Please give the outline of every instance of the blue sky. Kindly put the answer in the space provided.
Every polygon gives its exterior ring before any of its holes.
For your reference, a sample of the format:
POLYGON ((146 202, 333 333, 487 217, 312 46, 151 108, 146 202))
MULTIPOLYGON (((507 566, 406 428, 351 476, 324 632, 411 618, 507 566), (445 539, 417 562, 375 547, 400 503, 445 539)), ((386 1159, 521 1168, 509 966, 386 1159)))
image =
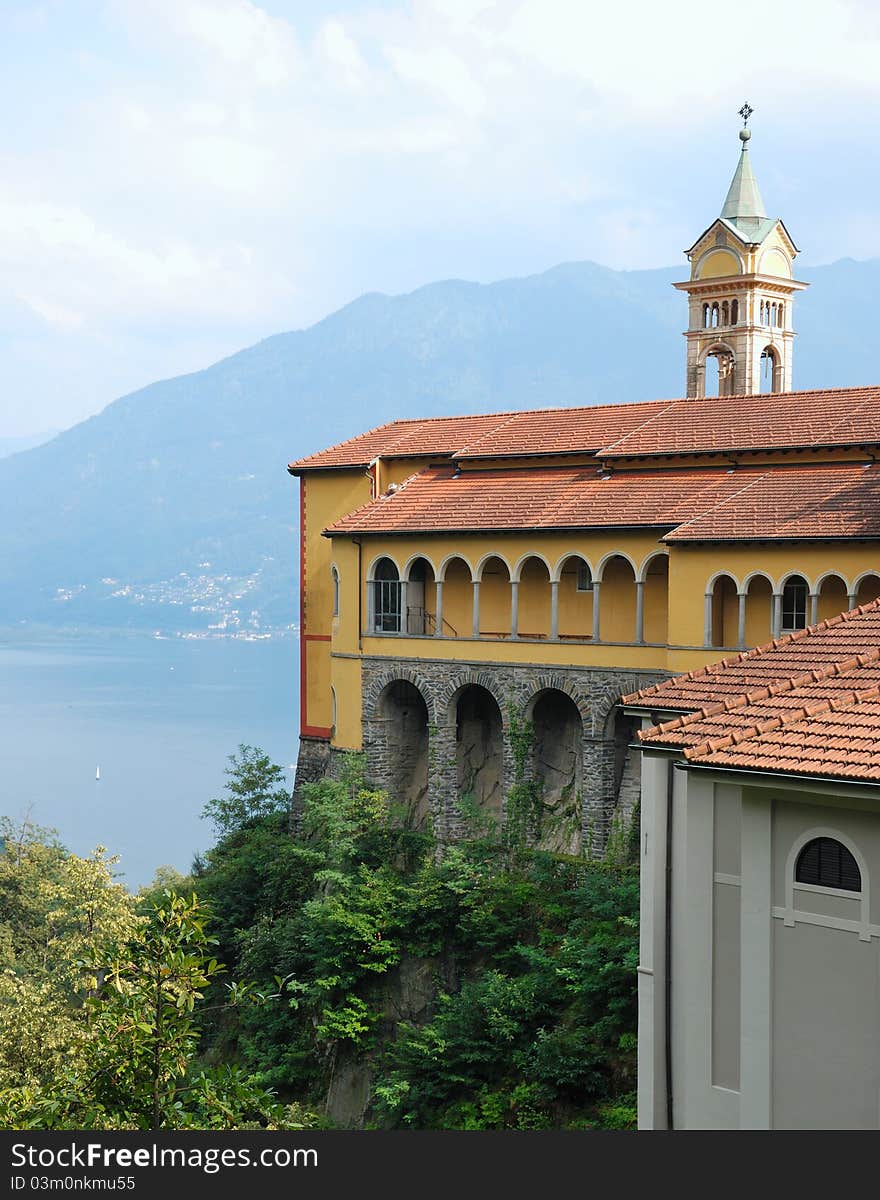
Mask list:
POLYGON ((879 256, 880 5, 871 0, 740 0, 734 12, 691 1, 595 3, 590 0, 348 0, 0 0, 0 361, 0 437, 67 427, 143 383, 201 367, 266 335, 311 323, 366 290, 401 291, 451 276, 485 280, 540 271, 563 260, 590 259, 621 269, 672 265, 720 208, 738 153, 736 110, 746 98, 754 105, 752 157, 765 200, 785 220, 809 264, 879 256))

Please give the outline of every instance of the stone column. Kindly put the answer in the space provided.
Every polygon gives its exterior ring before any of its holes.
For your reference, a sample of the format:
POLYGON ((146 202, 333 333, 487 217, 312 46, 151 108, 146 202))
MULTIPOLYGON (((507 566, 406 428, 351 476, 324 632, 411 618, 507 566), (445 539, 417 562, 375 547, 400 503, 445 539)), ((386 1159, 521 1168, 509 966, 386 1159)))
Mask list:
POLYGON ((456 725, 454 721, 429 727, 429 791, 431 818, 435 835, 441 842, 453 839, 461 835, 461 821, 456 802, 457 797, 456 725))
POLYGON ((473 580, 473 607, 472 630, 472 636, 475 638, 479 637, 480 613, 480 580, 473 580))
POLYGON ((439 637, 443 637, 443 580, 437 580, 435 584, 435 591, 436 597, 435 606, 436 610, 435 617, 435 636, 439 637))
POLYGON ((848 594, 847 601, 849 610, 855 609, 856 603, 856 593, 852 592, 848 594))
POLYGON ((518 638, 518 591, 519 581, 511 580, 510 586, 511 588, 511 638, 518 638))
POLYGON ((582 746, 582 778, 584 782, 582 798, 582 853, 586 858, 602 859, 605 850, 611 813, 614 808, 616 798, 614 794, 614 741, 600 737, 584 738, 582 746))
POLYGON ((774 592, 772 596, 771 638, 779 638, 781 629, 782 617, 782 594, 774 592))
POLYGON ((592 640, 597 643, 600 639, 600 580, 593 580, 593 617, 592 640))
POLYGON ((816 593, 810 593, 810 618, 809 622, 812 626, 818 623, 819 593, 815 592, 816 593))
POLYGON ((636 615, 635 642, 638 644, 644 644, 644 598, 645 580, 636 580, 636 615))
POLYGON ((704 646, 708 648, 713 645, 712 630, 712 604, 713 596, 711 592, 706 592, 704 606, 704 646))
POLYGON ((408 613, 407 602, 407 580, 402 580, 399 584, 400 624, 399 632, 404 635, 409 633, 408 613))
POLYGON ((747 595, 743 591, 738 594, 738 644, 740 648, 744 648, 746 643, 746 603, 747 595))
POLYGON ((558 640, 558 598, 559 582, 551 580, 550 586, 551 590, 551 619, 550 636, 551 640, 558 640))

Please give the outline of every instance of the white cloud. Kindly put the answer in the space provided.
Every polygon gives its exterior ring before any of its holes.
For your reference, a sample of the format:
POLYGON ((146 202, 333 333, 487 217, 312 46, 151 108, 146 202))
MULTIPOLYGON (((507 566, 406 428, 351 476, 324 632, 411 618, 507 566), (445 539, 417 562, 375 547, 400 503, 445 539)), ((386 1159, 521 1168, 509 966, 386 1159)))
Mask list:
POLYGON ((190 41, 226 66, 236 67, 259 84, 277 88, 296 77, 300 58, 297 40, 292 26, 286 21, 270 15, 262 8, 248 0, 116 0, 116 6, 136 28, 151 30, 154 37, 163 31, 175 38, 190 41))
POLYGON ((337 81, 344 87, 358 90, 364 87, 369 75, 369 70, 355 40, 351 37, 342 21, 336 18, 325 21, 319 30, 316 39, 317 52, 323 55, 334 74, 337 81))
POLYGON ((0 133, 0 287, 37 328, 95 335, 106 346, 141 324, 167 329, 169 365, 206 353, 206 329, 240 330, 237 339, 309 322, 363 289, 396 290, 452 274, 481 278, 515 274, 578 256, 626 267, 669 265, 722 197, 738 153, 736 109, 746 97, 755 105, 753 157, 767 202, 779 205, 799 240, 818 258, 880 254, 880 229, 865 198, 877 194, 877 165, 856 139, 873 135, 880 82, 873 0, 741 0, 732 30, 722 34, 704 0, 597 5, 579 0, 371 0, 363 6, 246 0, 68 0, 44 6, 31 34, 36 61, 49 47, 57 51, 44 75, 14 86, 26 122, 9 122, 0 133), (847 177, 847 188, 825 186, 829 177, 847 177))
POLYGON ((49 323, 67 330, 121 318, 128 321, 194 314, 219 318, 247 315, 256 295, 273 296, 275 303, 287 289, 272 277, 249 278, 258 268, 251 249, 230 245, 204 253, 181 241, 157 249, 134 245, 99 225, 81 209, 0 197, 0 281, 3 287, 49 323))

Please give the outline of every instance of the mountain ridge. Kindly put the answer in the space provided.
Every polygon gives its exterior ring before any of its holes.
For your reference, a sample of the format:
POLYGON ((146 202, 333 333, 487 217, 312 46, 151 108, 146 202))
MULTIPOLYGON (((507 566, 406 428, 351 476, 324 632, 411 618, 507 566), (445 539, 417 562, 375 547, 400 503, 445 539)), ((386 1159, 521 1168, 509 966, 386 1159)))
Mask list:
MULTIPOLYGON (((670 398, 682 394, 685 303, 669 285, 682 277, 682 267, 619 272, 595 263, 569 262, 532 275, 480 284, 465 280, 435 281, 402 295, 367 292, 305 329, 274 334, 196 372, 157 381, 117 399, 100 412, 41 445, 0 460, 0 508, 13 516, 0 529, 0 621, 8 626, 35 621, 51 625, 233 632, 287 628, 296 620, 297 496, 286 463, 392 419, 670 398)), ((796 303, 795 388, 871 383, 873 298, 880 289, 880 260, 844 260, 801 273, 812 285, 796 303)))

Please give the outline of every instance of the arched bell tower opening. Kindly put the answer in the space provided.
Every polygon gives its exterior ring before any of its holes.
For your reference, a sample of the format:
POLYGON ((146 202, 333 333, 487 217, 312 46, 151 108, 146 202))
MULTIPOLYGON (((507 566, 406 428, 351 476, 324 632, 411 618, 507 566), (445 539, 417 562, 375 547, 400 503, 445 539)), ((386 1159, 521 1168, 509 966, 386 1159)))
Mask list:
POLYGON ((766 394, 784 391, 784 374, 780 354, 774 346, 768 345, 761 351, 759 376, 760 380, 760 392, 766 394))
POLYGON ((690 280, 673 286, 689 294, 686 395, 690 398, 781 392, 791 390, 793 341, 792 304, 794 293, 808 286, 793 279, 792 265, 798 251, 781 219, 768 217, 752 168, 748 149, 751 132, 746 123, 753 110, 747 104, 739 111, 745 123, 739 134, 741 145, 740 158, 719 217, 704 232, 687 253, 691 265, 690 280))
POLYGON ((703 387, 702 394, 708 397, 735 395, 735 359, 732 350, 725 345, 719 344, 710 347, 706 352, 703 367, 703 387))

